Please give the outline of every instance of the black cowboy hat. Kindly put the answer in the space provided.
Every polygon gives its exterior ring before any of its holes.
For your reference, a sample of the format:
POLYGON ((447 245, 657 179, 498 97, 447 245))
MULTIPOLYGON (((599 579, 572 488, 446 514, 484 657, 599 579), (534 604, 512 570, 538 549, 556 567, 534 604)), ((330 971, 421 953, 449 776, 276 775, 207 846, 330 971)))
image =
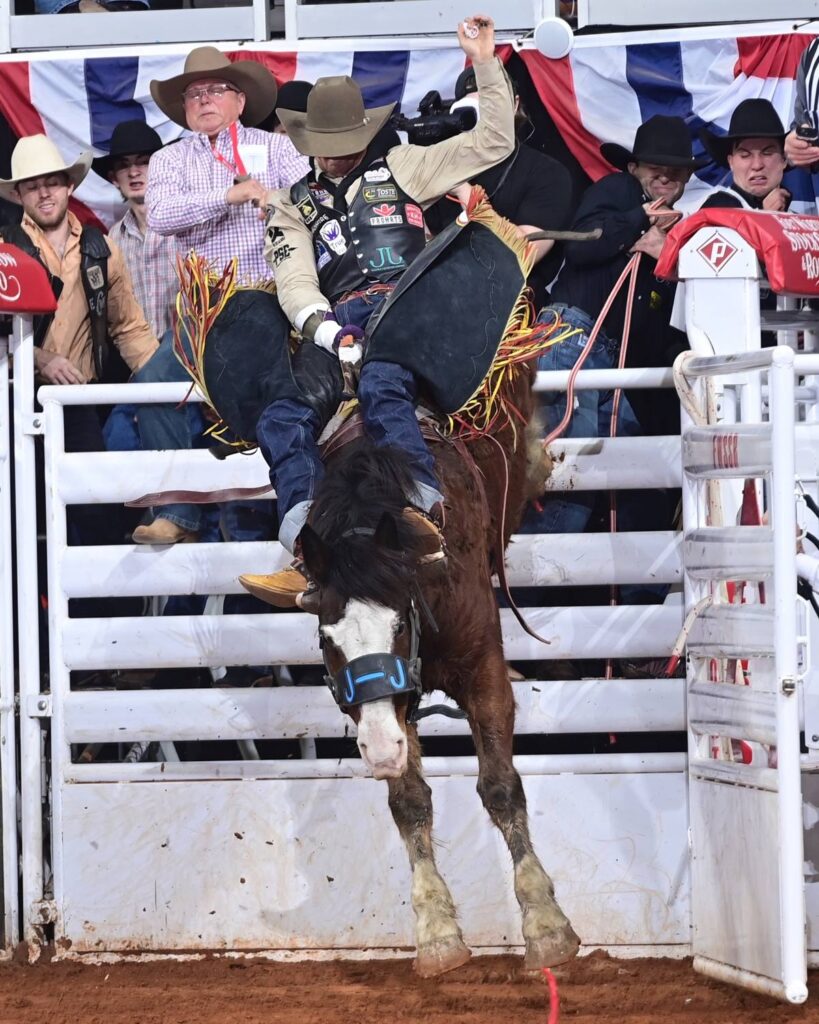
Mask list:
POLYGON ((605 159, 620 170, 626 170, 630 162, 651 164, 659 166, 680 167, 694 170, 704 165, 708 160, 693 158, 691 135, 684 120, 676 116, 655 115, 640 125, 636 132, 633 151, 614 143, 604 143, 600 148, 605 159))
POLYGON ((163 143, 157 132, 142 120, 129 120, 117 124, 112 134, 109 154, 92 160, 92 169, 103 178, 108 180, 108 175, 113 169, 114 160, 118 157, 129 155, 144 154, 152 154, 163 147, 163 143))
POLYGON ((293 80, 283 84, 279 89, 275 110, 283 109, 305 113, 307 109, 307 102, 310 92, 313 87, 312 83, 302 80, 293 80))
POLYGON ((787 133, 772 103, 766 99, 747 99, 738 105, 732 114, 727 134, 719 135, 704 128, 700 130, 700 137, 707 150, 717 164, 728 167, 728 157, 736 144, 744 139, 759 138, 778 140, 782 146, 787 133))

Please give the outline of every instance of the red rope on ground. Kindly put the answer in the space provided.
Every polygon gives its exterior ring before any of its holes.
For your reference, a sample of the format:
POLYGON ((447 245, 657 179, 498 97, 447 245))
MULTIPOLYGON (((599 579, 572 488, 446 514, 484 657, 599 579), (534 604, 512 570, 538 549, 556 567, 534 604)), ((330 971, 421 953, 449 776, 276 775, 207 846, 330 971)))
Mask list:
POLYGON ((559 1020, 559 998, 557 980, 549 968, 545 967, 541 969, 548 986, 549 1000, 548 1004, 549 1014, 547 1024, 558 1024, 559 1020))

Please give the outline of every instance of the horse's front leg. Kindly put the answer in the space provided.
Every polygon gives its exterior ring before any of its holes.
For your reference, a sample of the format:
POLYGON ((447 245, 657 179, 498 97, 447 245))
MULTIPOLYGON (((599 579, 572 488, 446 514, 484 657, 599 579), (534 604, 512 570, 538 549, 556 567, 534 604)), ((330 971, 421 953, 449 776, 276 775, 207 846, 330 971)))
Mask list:
POLYGON ((416 918, 416 953, 415 970, 423 977, 433 976, 459 967, 469 959, 471 954, 463 940, 451 895, 435 864, 432 842, 432 811, 431 790, 421 774, 420 748, 415 727, 408 727, 408 765, 403 777, 388 780, 390 809, 408 852, 412 873, 412 903, 416 918))
POLYGON ((580 940, 555 899, 553 883, 538 859, 531 841, 525 795, 520 777, 513 764, 514 699, 502 654, 493 654, 476 669, 481 679, 480 696, 471 692, 461 698, 472 728, 479 762, 478 792, 489 815, 504 837, 513 860, 515 893, 522 912, 522 929, 525 942, 525 968, 532 969, 560 964, 576 956, 580 940))

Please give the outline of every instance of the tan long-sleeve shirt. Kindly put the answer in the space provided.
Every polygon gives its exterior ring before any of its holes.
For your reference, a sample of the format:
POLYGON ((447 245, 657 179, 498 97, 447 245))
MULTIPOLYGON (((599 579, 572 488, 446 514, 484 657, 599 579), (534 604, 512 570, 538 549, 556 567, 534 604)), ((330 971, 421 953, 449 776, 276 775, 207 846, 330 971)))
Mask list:
MULTIPOLYGON (((513 97, 500 60, 494 58, 488 62, 476 64, 475 70, 481 105, 480 117, 475 129, 430 146, 399 145, 389 151, 386 162, 400 188, 424 209, 435 202, 453 188, 503 160, 513 152, 515 142, 513 97)), ((329 308, 330 303, 320 291, 311 235, 290 198, 289 188, 268 193, 267 204, 273 208, 267 222, 265 257, 275 272, 278 299, 286 315, 299 330, 312 311, 329 308)), ((360 177, 347 190, 345 199, 349 208, 361 184, 360 177)))
MULTIPOLYGON (((39 251, 42 260, 51 272, 62 280, 63 288, 54 317, 43 342, 43 350, 66 357, 89 381, 96 379, 91 338, 91 324, 87 300, 81 277, 80 241, 82 226, 73 213, 68 213, 70 231, 62 261, 42 231, 26 214, 21 225, 39 251)), ((106 236, 111 253, 108 262, 108 332, 130 369, 135 372, 147 362, 159 345, 134 294, 130 278, 121 253, 114 242, 106 236)))

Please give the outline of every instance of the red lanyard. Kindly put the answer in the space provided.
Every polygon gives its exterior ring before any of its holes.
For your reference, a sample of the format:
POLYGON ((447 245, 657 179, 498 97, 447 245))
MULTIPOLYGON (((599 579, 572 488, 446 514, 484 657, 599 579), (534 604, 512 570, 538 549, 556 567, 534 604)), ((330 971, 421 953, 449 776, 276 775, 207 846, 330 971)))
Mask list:
POLYGON ((239 151, 237 123, 233 122, 229 129, 234 158, 233 162, 228 160, 213 147, 213 152, 215 159, 230 169, 235 176, 240 176, 247 177, 247 173, 239 151))

